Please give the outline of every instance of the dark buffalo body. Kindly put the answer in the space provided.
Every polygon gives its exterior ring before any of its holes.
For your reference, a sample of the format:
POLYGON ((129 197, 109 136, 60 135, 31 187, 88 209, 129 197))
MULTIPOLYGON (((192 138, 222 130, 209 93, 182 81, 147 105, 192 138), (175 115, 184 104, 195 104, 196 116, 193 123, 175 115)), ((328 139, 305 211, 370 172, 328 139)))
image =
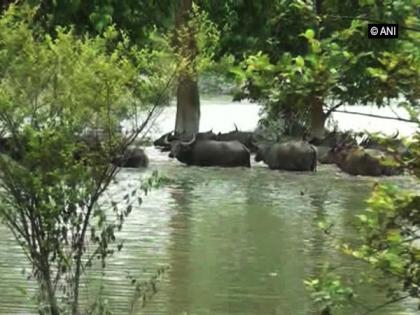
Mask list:
POLYGON ((226 141, 204 140, 198 140, 194 139, 189 143, 185 143, 181 141, 174 142, 171 149, 170 157, 175 157, 179 161, 188 165, 205 166, 238 167, 236 166, 250 167, 250 152, 244 145, 237 141, 226 141))
POLYGON ((137 147, 133 146, 135 147, 128 147, 123 154, 118 155, 113 161, 112 161, 114 165, 121 167, 137 168, 140 167, 147 167, 149 163, 149 161, 148 157, 142 148, 137 147))
POLYGON ((270 169, 277 169, 293 171, 316 171, 317 157, 317 153, 315 147, 304 141, 290 141, 282 143, 278 143, 271 145, 265 145, 260 147, 257 152, 255 159, 257 162, 262 161, 267 164, 270 169))
POLYGON ((368 149, 358 146, 351 147, 340 147, 332 149, 335 162, 340 169, 345 172, 352 175, 379 176, 387 176, 402 174, 402 168, 398 166, 394 156, 380 150, 374 149, 368 149))
POLYGON ((317 138, 313 138, 308 142, 311 144, 317 146, 323 146, 332 148, 333 147, 339 144, 348 144, 357 145, 356 136, 357 135, 349 131, 343 132, 338 131, 334 130, 334 131, 329 132, 321 139, 317 138))
POLYGON ((252 152, 256 152, 258 148, 255 144, 253 132, 248 132, 235 130, 227 133, 219 133, 217 136, 217 140, 220 141, 238 141, 244 145, 252 152))

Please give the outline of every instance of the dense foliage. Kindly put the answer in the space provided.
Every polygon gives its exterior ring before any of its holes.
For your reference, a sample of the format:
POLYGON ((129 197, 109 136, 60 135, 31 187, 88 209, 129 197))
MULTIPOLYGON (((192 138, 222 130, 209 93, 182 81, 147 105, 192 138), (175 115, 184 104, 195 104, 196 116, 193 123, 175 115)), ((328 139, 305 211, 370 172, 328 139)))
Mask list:
POLYGON ((25 0, 30 6, 38 7, 36 18, 48 31, 54 33, 56 26, 69 26, 73 25, 78 33, 84 33, 99 34, 109 26, 114 25, 119 29, 128 34, 133 41, 142 42, 148 38, 149 33, 155 26, 161 29, 165 29, 170 26, 173 18, 173 1, 123 1, 113 0, 101 1, 97 0, 93 1, 65 1, 43 0, 25 0))
POLYGON ((108 28, 101 36, 77 38, 72 30, 57 28, 55 39, 33 25, 34 12, 25 7, 19 8, 12 6, 0 19, 0 126, 5 140, 1 143, 0 166, 0 216, 15 236, 32 265, 32 273, 40 287, 38 299, 39 312, 55 314, 66 313, 79 314, 80 304, 79 294, 82 277, 92 262, 99 259, 105 267, 107 257, 122 246, 111 246, 115 241, 115 232, 121 229, 125 219, 130 213, 138 195, 135 191, 127 193, 122 200, 113 200, 111 206, 102 197, 117 175, 119 169, 111 163, 116 156, 123 153, 135 138, 144 134, 157 106, 167 101, 168 95, 166 90, 172 79, 171 71, 164 70, 158 53, 146 50, 127 49, 127 38, 115 43, 116 32, 114 28, 108 28), (134 117, 141 114, 147 118, 131 122, 124 135, 116 131, 123 118, 134 117))
POLYGON ((266 121, 283 119, 285 132, 301 134, 307 129, 315 136, 322 136, 326 120, 334 109, 342 105, 365 104, 386 105, 392 100, 404 101, 412 106, 418 106, 420 79, 420 53, 418 47, 419 33, 406 26, 419 24, 415 13, 417 8, 412 0, 394 2, 368 1, 343 5, 330 1, 313 3, 300 1, 280 1, 283 9, 279 15, 277 27, 288 30, 286 36, 280 37, 275 47, 275 53, 268 50, 259 52, 246 58, 244 62, 233 70, 242 86, 242 96, 263 102, 266 121), (387 22, 400 22, 400 40, 367 40, 367 23, 377 20, 387 22), (297 19, 289 18, 297 15, 304 18, 297 23, 297 19), (288 26, 291 20, 299 26, 288 26))

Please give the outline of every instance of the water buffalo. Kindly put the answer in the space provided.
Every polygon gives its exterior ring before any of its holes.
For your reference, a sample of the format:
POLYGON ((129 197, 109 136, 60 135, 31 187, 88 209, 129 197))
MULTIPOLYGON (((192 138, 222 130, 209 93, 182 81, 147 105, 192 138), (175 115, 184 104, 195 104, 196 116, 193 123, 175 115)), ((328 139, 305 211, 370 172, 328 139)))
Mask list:
POLYGON ((134 168, 143 167, 147 167, 149 163, 149 160, 143 149, 140 148, 136 146, 129 146, 124 153, 117 156, 112 162, 115 165, 119 167, 127 167, 134 168))
POLYGON ((104 137, 90 132, 76 136, 76 149, 74 153, 74 158, 77 160, 84 160, 86 163, 86 157, 94 162, 110 162, 119 167, 132 167, 130 168, 144 167, 148 167, 149 160, 143 149, 140 146, 132 144, 127 147, 122 151, 119 145, 123 144, 128 140, 121 134, 114 134, 111 143, 104 137))
POLYGON ((251 132, 239 131, 235 124, 235 130, 227 133, 219 133, 217 136, 217 140, 220 141, 235 141, 235 140, 240 142, 244 145, 252 152, 256 152, 258 148, 256 144, 255 144, 253 132, 251 132))
POLYGON ((349 174, 354 175, 379 176, 385 175, 386 176, 397 175, 402 173, 402 169, 396 163, 395 159, 391 154, 375 149, 368 149, 358 146, 342 145, 336 147, 331 150, 333 154, 334 161, 341 170, 349 174))
MULTIPOLYGON (((153 142, 154 146, 159 147, 162 152, 169 151, 170 151, 171 147, 171 142, 176 141, 187 141, 186 137, 183 135, 174 135, 172 131, 163 135, 157 139, 153 142)), ((216 140, 217 138, 216 134, 211 130, 210 130, 206 132, 201 132, 196 134, 196 139, 199 140, 216 140)))
POLYGON ((317 150, 317 157, 319 162, 323 164, 334 164, 334 160, 330 150, 334 147, 340 144, 346 144, 357 145, 356 135, 349 131, 343 132, 334 130, 326 134, 322 139, 317 138, 313 138, 308 142, 315 146, 317 150))
POLYGON ((317 146, 323 146, 332 148, 338 144, 346 143, 348 144, 357 145, 356 136, 357 135, 350 131, 341 132, 341 131, 334 130, 332 131, 327 133, 322 139, 317 138, 313 138, 308 142, 311 144, 317 146))
POLYGON ((393 154, 397 157, 410 158, 411 154, 410 150, 407 146, 402 139, 398 138, 399 134, 397 130, 396 134, 391 137, 386 137, 381 135, 373 134, 368 135, 360 142, 360 146, 367 149, 374 149, 386 152, 393 154))
POLYGON ((262 161, 267 164, 270 169, 279 169, 293 171, 316 171, 317 157, 317 153, 314 146, 305 141, 287 141, 289 142, 278 143, 271 145, 264 145, 259 147, 255 159, 256 162, 262 161))
POLYGON ((204 140, 197 140, 197 136, 193 136, 192 140, 188 142, 180 141, 175 141, 172 143, 170 157, 175 158, 179 161, 188 165, 205 166, 235 167, 237 166, 250 167, 250 152, 243 144, 237 141, 226 141, 204 140))
POLYGON ((171 138, 175 136, 172 135, 172 131, 169 132, 164 134, 154 141, 153 140, 153 145, 157 147, 166 147, 167 145, 167 141, 169 141, 174 140, 171 138))

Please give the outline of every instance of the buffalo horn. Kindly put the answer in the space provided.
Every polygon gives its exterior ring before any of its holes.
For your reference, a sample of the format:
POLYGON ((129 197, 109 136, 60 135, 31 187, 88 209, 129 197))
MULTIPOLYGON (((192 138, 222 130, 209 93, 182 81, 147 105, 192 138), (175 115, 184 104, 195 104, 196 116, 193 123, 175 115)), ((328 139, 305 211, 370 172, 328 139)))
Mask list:
POLYGON ((392 137, 392 139, 397 139, 399 135, 399 130, 396 130, 395 136, 394 134, 392 137))
POLYGON ((183 146, 187 146, 193 144, 195 142, 196 138, 196 134, 193 134, 193 136, 191 140, 187 142, 182 142, 181 140, 181 143, 183 146))
POLYGON ((173 132, 170 132, 166 134, 163 140, 163 141, 165 144, 166 145, 171 145, 171 144, 168 140, 169 135, 173 132))

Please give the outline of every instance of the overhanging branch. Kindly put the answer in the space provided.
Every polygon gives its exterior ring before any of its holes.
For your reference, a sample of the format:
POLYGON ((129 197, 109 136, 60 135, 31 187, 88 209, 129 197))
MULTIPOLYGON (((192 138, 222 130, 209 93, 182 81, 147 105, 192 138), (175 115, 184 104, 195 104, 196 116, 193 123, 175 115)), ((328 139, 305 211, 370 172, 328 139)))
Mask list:
POLYGON ((418 124, 420 121, 418 120, 407 119, 398 117, 392 117, 379 115, 373 114, 363 113, 351 111, 343 110, 335 110, 337 109, 331 111, 336 112, 349 114, 358 115, 364 116, 377 118, 384 119, 392 120, 401 121, 409 123, 414 123, 418 124))
POLYGON ((339 103, 336 105, 335 105, 328 109, 326 113, 325 112, 325 117, 328 118, 331 114, 334 111, 340 107, 345 103, 341 102, 339 103))

